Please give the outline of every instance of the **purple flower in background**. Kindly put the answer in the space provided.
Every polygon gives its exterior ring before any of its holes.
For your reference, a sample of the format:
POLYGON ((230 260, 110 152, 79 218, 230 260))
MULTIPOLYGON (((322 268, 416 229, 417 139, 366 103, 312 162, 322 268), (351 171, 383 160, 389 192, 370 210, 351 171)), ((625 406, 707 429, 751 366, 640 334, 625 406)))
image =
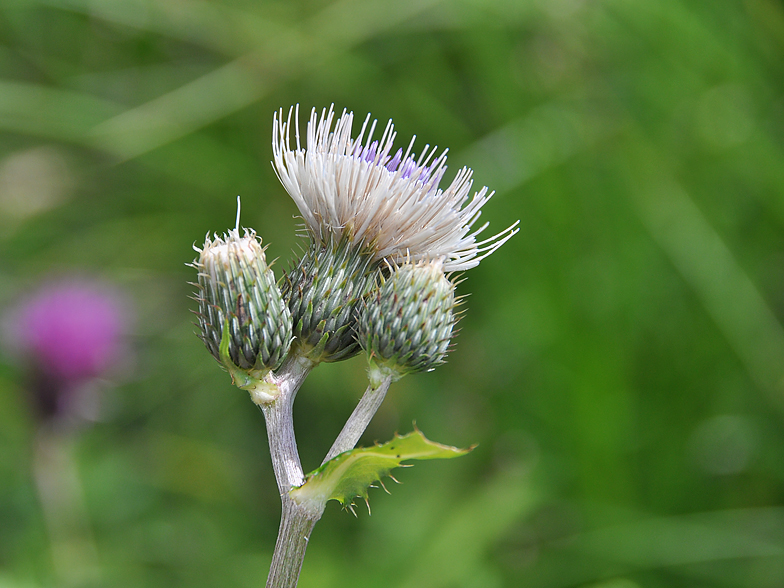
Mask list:
POLYGON ((6 349, 23 363, 30 373, 38 403, 45 416, 52 416, 65 410, 76 390, 91 380, 106 373, 122 357, 127 318, 122 300, 118 293, 106 286, 91 280, 69 280, 46 284, 7 313, 5 323, 6 349))

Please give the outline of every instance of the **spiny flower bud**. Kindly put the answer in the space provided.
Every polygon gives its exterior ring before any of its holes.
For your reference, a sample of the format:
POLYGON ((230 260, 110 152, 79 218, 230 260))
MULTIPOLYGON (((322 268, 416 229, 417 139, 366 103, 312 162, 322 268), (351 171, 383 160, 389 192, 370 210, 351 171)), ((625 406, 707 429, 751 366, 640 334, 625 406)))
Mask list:
POLYGON ((208 236, 198 258, 192 265, 199 271, 196 299, 199 303, 198 322, 201 338, 212 355, 226 366, 239 387, 250 390, 271 370, 279 365, 287 352, 291 341, 291 316, 278 288, 272 271, 267 264, 261 242, 253 230, 246 229, 243 238, 235 228, 222 237, 215 235, 214 240, 208 236))
POLYGON ((432 370, 444 361, 456 320, 454 310, 455 304, 454 285, 444 274, 441 259, 429 262, 407 263, 394 269, 364 308, 358 322, 357 337, 362 347, 370 355, 371 365, 381 369, 397 379, 408 373, 432 370))
POLYGON ((346 238, 336 243, 323 244, 311 242, 308 249, 298 264, 286 277, 283 287, 283 292, 293 318, 293 333, 301 353, 313 361, 334 362, 349 358, 359 352, 359 347, 354 337, 357 309, 357 305, 368 292, 375 279, 376 269, 370 264, 371 256, 362 248, 352 244, 346 238))

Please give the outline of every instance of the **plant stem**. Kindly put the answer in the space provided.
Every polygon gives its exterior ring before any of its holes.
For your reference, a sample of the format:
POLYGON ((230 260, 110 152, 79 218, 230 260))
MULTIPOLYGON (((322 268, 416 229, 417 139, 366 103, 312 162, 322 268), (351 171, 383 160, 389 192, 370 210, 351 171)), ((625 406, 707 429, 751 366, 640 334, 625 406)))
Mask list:
POLYGON ((358 404, 346 423, 324 459, 322 465, 341 453, 353 449, 366 429, 382 403, 391 383, 392 376, 388 375, 381 380, 372 380, 358 404))
POLYGON ((60 586, 77 586, 100 583, 100 573, 97 550, 91 532, 77 465, 75 460, 73 432, 66 427, 60 428, 50 423, 41 426, 35 441, 33 460, 34 477, 51 543, 54 571, 60 586))
MULTIPOLYGON (((273 468, 281 498, 281 521, 267 581, 266 588, 296 588, 311 532, 324 511, 325 504, 305 508, 290 499, 289 491, 304 484, 305 479, 298 452, 293 425, 293 403, 299 388, 315 365, 311 360, 295 355, 286 360, 277 373, 270 376, 270 381, 279 389, 279 395, 274 401, 260 404, 265 418, 273 468)), ((339 454, 354 447, 382 403, 393 377, 387 376, 383 378, 371 379, 371 383, 327 455, 325 462, 339 454)))
POLYGON ((299 457, 293 426, 293 403, 300 386, 313 366, 310 361, 298 356, 285 362, 278 373, 271 377, 272 381, 278 388, 279 394, 275 400, 261 405, 266 423, 273 468, 281 495, 286 494, 291 487, 301 485, 305 480, 299 457))
POLYGON ((281 522, 267 582, 267 588, 295 588, 303 562, 309 536, 323 509, 318 512, 310 512, 297 505, 289 496, 289 489, 304 484, 304 475, 300 461, 293 426, 293 403, 299 388, 314 366, 314 362, 295 355, 286 360, 277 373, 271 376, 271 380, 278 387, 279 395, 274 401, 261 405, 265 419, 273 468, 281 498, 281 522))
POLYGON ((282 508, 281 521, 269 574, 267 581, 266 588, 296 588, 310 535, 323 510, 317 513, 310 513, 301 509, 287 494, 282 499, 282 508))

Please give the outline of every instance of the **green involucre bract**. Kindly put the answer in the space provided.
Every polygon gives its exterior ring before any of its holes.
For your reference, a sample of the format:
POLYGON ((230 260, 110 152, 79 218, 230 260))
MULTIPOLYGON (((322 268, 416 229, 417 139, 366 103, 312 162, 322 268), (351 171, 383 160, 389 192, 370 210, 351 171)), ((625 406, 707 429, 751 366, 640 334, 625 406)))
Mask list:
POLYGON ((238 229, 233 229, 222 237, 215 235, 213 240, 208 236, 198 258, 192 265, 199 271, 196 298, 199 304, 198 323, 201 338, 212 355, 222 363, 220 348, 224 327, 228 328, 229 341, 228 350, 229 358, 234 367, 250 372, 257 378, 280 364, 290 346, 292 324, 290 312, 284 302, 272 271, 266 262, 262 246, 254 231, 246 229, 244 237, 240 237, 238 229))
POLYGON ((359 347, 354 335, 358 305, 374 283, 377 270, 371 263, 371 255, 363 248, 344 239, 336 243, 330 242, 325 245, 311 241, 307 250, 294 269, 287 274, 283 286, 283 293, 293 317, 293 333, 301 353, 314 361, 334 362, 346 359, 358 353, 359 347))
POLYGON ((454 284, 444 275, 442 262, 438 260, 433 262, 408 263, 394 269, 373 296, 368 299, 360 316, 357 332, 357 337, 362 347, 375 363, 390 369, 398 376, 414 372, 429 371, 444 362, 456 320, 454 311, 455 305, 454 284))

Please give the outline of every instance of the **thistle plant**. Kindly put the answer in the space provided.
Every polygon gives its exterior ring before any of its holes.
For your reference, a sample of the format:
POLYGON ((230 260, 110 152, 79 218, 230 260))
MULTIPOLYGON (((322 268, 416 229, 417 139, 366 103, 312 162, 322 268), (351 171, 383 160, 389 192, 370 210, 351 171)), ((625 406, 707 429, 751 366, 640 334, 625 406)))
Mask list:
POLYGON ((254 231, 247 229, 240 237, 239 214, 235 228, 221 237, 207 238, 192 266, 197 269, 198 331, 208 350, 228 371, 234 384, 247 391, 264 414, 273 466, 282 503, 281 523, 266 587, 296 587, 310 533, 330 500, 336 500, 353 511, 355 498, 367 499, 368 488, 406 460, 452 458, 469 452, 430 441, 418 430, 378 446, 354 448, 380 406, 392 382, 412 373, 431 370, 445 361, 457 317, 454 275, 476 266, 517 232, 517 223, 488 238, 480 238, 487 225, 476 226, 483 206, 493 195, 486 187, 471 195, 472 170, 461 168, 446 189, 440 187, 446 168, 446 153, 426 145, 416 157, 413 137, 405 150, 393 148, 396 135, 391 120, 376 140, 377 122, 367 115, 356 138, 352 136, 353 114, 344 111, 337 119, 333 108, 311 113, 304 146, 300 138, 298 106, 285 115, 281 109, 273 118, 273 165, 280 180, 298 208, 306 227, 307 245, 281 280, 276 280, 254 231), (299 460, 291 410, 296 394, 309 373, 321 363, 343 361, 361 352, 368 358, 368 387, 318 469, 306 475, 299 460))
POLYGON ((102 585, 98 555, 76 455, 76 447, 81 433, 102 416, 102 397, 112 376, 121 374, 123 361, 131 352, 127 339, 130 332, 130 317, 127 302, 118 289, 99 280, 83 276, 48 281, 35 290, 26 293, 0 317, 0 332, 4 349, 10 358, 15 359, 23 379, 21 387, 34 410, 35 433, 30 451, 32 459, 32 476, 50 544, 49 552, 57 586, 102 585))

